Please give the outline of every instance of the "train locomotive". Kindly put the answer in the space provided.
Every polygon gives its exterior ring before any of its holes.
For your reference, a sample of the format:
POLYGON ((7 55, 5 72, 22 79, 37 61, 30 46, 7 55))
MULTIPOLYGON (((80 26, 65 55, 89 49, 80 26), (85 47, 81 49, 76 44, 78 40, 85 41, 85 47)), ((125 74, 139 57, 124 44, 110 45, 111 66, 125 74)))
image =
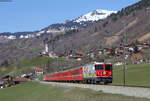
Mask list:
POLYGON ((48 74, 45 75, 43 79, 45 81, 64 82, 74 82, 91 83, 102 83, 106 84, 108 83, 112 83, 112 76, 113 74, 112 69, 112 65, 113 64, 109 63, 94 62, 83 66, 82 66, 70 69, 64 70, 59 72, 48 74))

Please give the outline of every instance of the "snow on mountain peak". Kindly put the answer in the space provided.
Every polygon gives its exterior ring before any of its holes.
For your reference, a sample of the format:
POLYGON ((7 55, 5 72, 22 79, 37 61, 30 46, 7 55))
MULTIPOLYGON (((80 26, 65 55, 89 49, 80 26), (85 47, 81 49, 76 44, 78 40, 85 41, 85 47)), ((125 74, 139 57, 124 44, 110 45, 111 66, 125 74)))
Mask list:
POLYGON ((76 19, 74 22, 79 22, 77 23, 81 22, 92 21, 98 21, 98 20, 107 18, 110 14, 115 13, 117 13, 117 11, 113 11, 103 10, 95 10, 82 16, 76 19))

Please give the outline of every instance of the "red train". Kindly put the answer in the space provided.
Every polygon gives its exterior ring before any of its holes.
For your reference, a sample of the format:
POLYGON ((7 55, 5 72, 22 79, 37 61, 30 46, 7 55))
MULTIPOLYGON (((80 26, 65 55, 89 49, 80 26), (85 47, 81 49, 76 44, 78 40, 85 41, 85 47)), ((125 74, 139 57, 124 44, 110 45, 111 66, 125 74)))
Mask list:
POLYGON ((75 82, 92 83, 101 83, 101 82, 105 84, 110 83, 112 83, 112 64, 108 63, 103 63, 95 62, 90 64, 89 64, 79 67, 75 68, 62 71, 55 73, 50 74, 46 74, 43 79, 45 81, 54 81, 75 82))

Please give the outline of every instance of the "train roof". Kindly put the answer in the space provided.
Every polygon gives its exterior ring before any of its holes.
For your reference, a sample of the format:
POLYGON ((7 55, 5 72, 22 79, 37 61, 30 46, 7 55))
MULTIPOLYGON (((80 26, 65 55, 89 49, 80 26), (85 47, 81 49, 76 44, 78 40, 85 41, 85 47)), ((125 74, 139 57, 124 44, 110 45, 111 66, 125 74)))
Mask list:
POLYGON ((50 75, 56 73, 64 72, 74 69, 80 68, 87 65, 94 64, 111 64, 113 63, 100 62, 92 62, 87 64, 86 64, 82 66, 78 66, 68 67, 64 68, 60 71, 52 73, 49 73, 50 75))
POLYGON ((105 62, 93 62, 90 64, 111 64, 113 63, 105 62))

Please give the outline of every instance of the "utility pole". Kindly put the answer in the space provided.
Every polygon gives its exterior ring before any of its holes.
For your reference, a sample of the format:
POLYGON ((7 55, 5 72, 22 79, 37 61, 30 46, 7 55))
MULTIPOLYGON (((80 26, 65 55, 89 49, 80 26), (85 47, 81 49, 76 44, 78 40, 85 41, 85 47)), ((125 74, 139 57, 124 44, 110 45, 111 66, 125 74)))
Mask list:
POLYGON ((126 27, 125 29, 126 25, 124 20, 123 23, 124 28, 123 39, 124 37, 123 42, 123 48, 124 46, 123 50, 124 48, 123 55, 123 59, 124 63, 123 68, 123 84, 125 87, 126 83, 126 48, 127 42, 127 38, 126 27))

